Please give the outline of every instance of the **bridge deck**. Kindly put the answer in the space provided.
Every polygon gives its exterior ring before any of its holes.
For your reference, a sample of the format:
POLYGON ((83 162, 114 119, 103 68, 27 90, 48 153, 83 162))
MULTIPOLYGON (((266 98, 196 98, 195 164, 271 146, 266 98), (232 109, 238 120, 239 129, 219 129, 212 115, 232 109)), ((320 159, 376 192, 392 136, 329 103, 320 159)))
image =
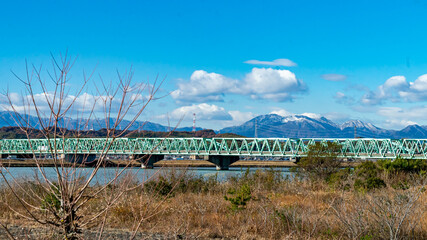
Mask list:
POLYGON ((305 157, 309 146, 317 142, 325 143, 328 142, 336 142, 342 146, 339 157, 352 158, 394 158, 399 157, 417 159, 427 159, 427 139, 375 139, 371 138, 349 139, 321 138, 301 138, 297 139, 285 138, 118 138, 114 140, 103 138, 68 138, 55 140, 39 139, 6 139, 0 140, 0 154, 51 154, 54 149, 61 154, 100 154, 105 153, 108 148, 108 154, 125 154, 132 155, 137 154, 202 155, 241 156, 305 157))

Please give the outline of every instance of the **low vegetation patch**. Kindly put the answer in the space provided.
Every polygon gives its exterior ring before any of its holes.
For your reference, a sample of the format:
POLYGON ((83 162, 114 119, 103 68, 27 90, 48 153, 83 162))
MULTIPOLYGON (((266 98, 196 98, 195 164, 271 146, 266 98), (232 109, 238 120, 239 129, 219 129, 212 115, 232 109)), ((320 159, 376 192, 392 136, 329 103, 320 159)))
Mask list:
MULTIPOLYGON (((427 194, 425 190, 425 178, 421 171, 412 171, 419 167, 399 168, 398 175, 382 162, 363 162, 354 169, 346 168, 336 170, 321 178, 284 177, 283 173, 272 169, 252 171, 247 170, 239 176, 231 177, 224 181, 218 181, 217 176, 204 177, 196 175, 189 171, 169 170, 149 180, 143 185, 125 193, 111 209, 105 220, 105 229, 118 229, 122 232, 130 232, 128 236, 132 236, 132 229, 138 229, 137 236, 144 234, 177 238, 221 238, 282 239, 288 237, 294 239, 427 239, 427 194), (403 188, 393 187, 395 180, 403 176, 408 180, 403 188)), ((26 211, 19 208, 13 193, 7 188, 1 187, 0 192, 0 223, 7 223, 27 227, 38 228, 7 207, 11 204, 20 211, 26 211)), ((56 208, 61 202, 54 196, 48 194, 41 200, 40 211, 33 214, 43 214, 44 208, 56 208)), ((88 200, 89 204, 82 209, 81 217, 91 216, 91 212, 96 211, 104 199, 99 197, 88 200)), ((33 191, 44 191, 36 188, 28 181, 25 186, 33 187, 33 191)), ((117 239, 117 235, 108 234, 105 239, 117 239)), ((92 226, 98 226, 103 219, 96 219, 92 226)), ((89 225, 83 231, 98 231, 89 225)), ((90 191, 96 191, 103 186, 93 186, 90 191)), ((0 236, 6 236, 3 228, 0 236)), ((113 186, 107 191, 116 191, 113 186)), ((18 189, 15 194, 21 194, 18 189)))

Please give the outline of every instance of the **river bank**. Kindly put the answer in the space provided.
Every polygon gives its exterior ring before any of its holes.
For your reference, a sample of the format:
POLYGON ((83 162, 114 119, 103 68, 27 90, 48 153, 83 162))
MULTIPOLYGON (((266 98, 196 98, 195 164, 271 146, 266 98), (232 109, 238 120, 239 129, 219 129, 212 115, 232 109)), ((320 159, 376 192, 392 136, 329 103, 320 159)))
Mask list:
MULTIPOLYGON (((269 167, 278 168, 295 167, 299 166, 296 163, 288 161, 263 161, 246 160, 242 161, 238 161, 230 165, 230 167, 240 167, 245 168, 249 167, 260 168, 271 168, 269 167)), ((215 167, 214 164, 205 160, 162 160, 155 163, 153 167, 188 167, 192 168, 203 167, 215 167)), ((18 160, 8 159, 1 159, 0 164, 7 167, 37 167, 36 161, 33 159, 18 160)), ((106 166, 109 167, 123 167, 127 166, 132 167, 140 167, 141 163, 136 161, 120 160, 108 160, 106 166)), ((55 165, 53 160, 49 159, 42 160, 38 160, 39 164, 45 167, 54 167, 55 165)), ((344 167, 353 167, 357 165, 357 162, 343 162, 342 165, 344 167)), ((65 167, 72 166, 72 163, 64 162, 65 167)), ((90 165, 86 166, 90 168, 90 165)))
MULTIPOLYGON (((183 171, 175 171, 171 168, 158 177, 147 180, 143 186, 126 192, 109 210, 105 217, 105 229, 102 239, 128 239, 134 232, 137 239, 306 239, 385 239, 390 238, 387 222, 398 239, 427 239, 427 192, 422 190, 426 180, 418 175, 405 174, 401 175, 381 173, 386 186, 373 190, 356 188, 356 175, 343 178, 334 184, 317 179, 298 180, 286 177, 281 172, 270 169, 251 171, 243 169, 243 174, 231 177, 226 181, 217 181, 217 175, 206 178, 183 171), (407 183, 404 188, 394 185, 402 181, 404 176, 407 183)), ((27 239, 63 239, 60 228, 46 228, 46 225, 37 224, 22 217, 18 213, 25 213, 25 209, 16 199, 10 189, 2 187, 0 191, 0 223, 7 225, 14 236, 27 239)), ((105 188, 105 193, 91 199, 78 213, 82 220, 91 222, 82 229, 84 239, 94 239, 99 231, 99 225, 103 224, 103 218, 90 219, 105 207, 105 196, 113 195, 120 187, 105 188)), ((25 203, 31 201, 43 207, 31 213, 41 217, 46 217, 45 202, 56 203, 51 197, 40 200, 34 199, 31 195, 22 194, 23 189, 40 190, 33 182, 22 182, 22 188, 13 188, 25 203)), ((98 191, 103 186, 94 186, 88 192, 98 191)), ((0 230, 0 238, 7 238, 4 230, 0 230)))

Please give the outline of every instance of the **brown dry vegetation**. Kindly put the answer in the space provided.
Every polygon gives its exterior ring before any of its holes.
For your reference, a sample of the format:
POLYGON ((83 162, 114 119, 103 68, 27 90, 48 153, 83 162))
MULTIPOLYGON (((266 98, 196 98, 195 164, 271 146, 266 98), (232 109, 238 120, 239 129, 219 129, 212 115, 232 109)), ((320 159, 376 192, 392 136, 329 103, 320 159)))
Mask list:
MULTIPOLYGON (((279 171, 267 170, 244 174, 240 177, 233 177, 224 182, 218 182, 214 176, 207 178, 198 177, 189 172, 172 170, 144 184, 131 191, 126 192, 116 205, 108 212, 106 239, 112 229, 118 229, 122 232, 132 232, 133 228, 149 236, 156 236, 160 238, 218 238, 241 239, 387 239, 427 239, 427 194, 424 190, 425 182, 421 176, 407 174, 404 179, 411 179, 409 186, 403 189, 392 187, 396 180, 394 175, 383 176, 388 187, 366 191, 355 190, 352 186, 348 188, 340 188, 318 180, 301 180, 284 178, 279 171), (249 199, 245 204, 233 209, 231 202, 226 200, 224 196, 237 197, 239 190, 245 186, 250 186, 249 199), (236 189, 234 193, 229 189, 236 189)), ((19 211, 20 207, 8 188, 2 188, 0 203, 0 222, 32 228, 41 228, 21 218, 7 206, 10 205, 19 211)), ((83 217, 90 216, 103 205, 103 195, 93 199, 81 211, 83 217)), ((56 229, 50 229, 50 235, 38 235, 33 238, 54 238, 56 229)), ((100 224, 94 223, 85 227, 87 230, 98 231, 91 228, 100 224)), ((29 188, 35 188, 29 181, 25 186, 29 188)), ((397 178, 402 181, 402 173, 397 178)), ((93 186, 91 190, 95 191, 97 187, 93 186)), ((45 214, 41 211, 33 214, 45 214)), ((108 191, 115 191, 114 186, 108 191)), ((130 238, 130 234, 122 239, 130 238)), ((111 239, 118 239, 117 235, 111 239)), ((350 177, 349 182, 354 182, 350 177)))

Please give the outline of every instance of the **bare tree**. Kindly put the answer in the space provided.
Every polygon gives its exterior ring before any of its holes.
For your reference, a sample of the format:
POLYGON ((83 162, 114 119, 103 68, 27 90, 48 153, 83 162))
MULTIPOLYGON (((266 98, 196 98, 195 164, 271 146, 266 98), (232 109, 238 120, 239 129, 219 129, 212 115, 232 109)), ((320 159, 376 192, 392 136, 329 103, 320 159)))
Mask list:
POLYGON ((65 54, 60 56, 59 60, 52 56, 52 65, 47 69, 26 64, 26 76, 22 77, 15 74, 16 78, 23 84, 25 90, 21 97, 20 106, 16 101, 15 96, 9 90, 4 94, 9 103, 9 112, 22 132, 24 132, 28 140, 37 171, 33 187, 29 187, 10 172, 6 166, 1 166, 0 174, 6 185, 13 194, 15 202, 6 203, 15 214, 25 219, 60 229, 66 239, 77 239, 83 227, 99 225, 99 238, 101 238, 108 212, 127 190, 134 189, 141 182, 135 182, 135 176, 138 172, 126 171, 130 164, 130 160, 124 168, 117 168, 102 180, 100 184, 94 186, 95 181, 99 181, 96 177, 105 164, 107 155, 117 139, 124 136, 142 114, 150 102, 154 100, 163 81, 133 83, 133 70, 123 74, 117 73, 118 81, 106 83, 101 77, 95 84, 97 92, 94 96, 86 93, 87 86, 94 78, 94 70, 89 74, 83 73, 83 77, 80 87, 75 88, 71 81, 71 70, 76 59, 65 54), (105 128, 105 140, 98 152, 92 168, 84 168, 85 164, 90 161, 93 155, 80 153, 77 145, 85 140, 84 135, 90 123, 95 121, 97 125, 105 128), (30 140, 35 136, 40 136, 47 141, 48 145, 45 149, 52 159, 55 176, 49 176, 48 170, 37 156, 37 149, 30 140), (71 138, 77 143, 72 149, 66 149, 65 141, 71 138), (92 211, 86 211, 90 207, 96 202, 96 209, 92 211), (37 116, 37 122, 31 121, 31 115, 37 116), (64 156, 65 151, 69 154, 64 156), (37 93, 41 89, 41 94, 37 93))
POLYGON ((406 233, 411 233, 418 226, 422 217, 423 208, 425 208, 425 203, 419 201, 424 191, 424 186, 417 186, 407 190, 397 190, 383 191, 376 193, 369 194, 366 200, 369 207, 369 211, 372 215, 374 220, 381 226, 379 230, 384 230, 385 235, 391 240, 400 239, 402 238, 402 233, 405 229, 406 233))

